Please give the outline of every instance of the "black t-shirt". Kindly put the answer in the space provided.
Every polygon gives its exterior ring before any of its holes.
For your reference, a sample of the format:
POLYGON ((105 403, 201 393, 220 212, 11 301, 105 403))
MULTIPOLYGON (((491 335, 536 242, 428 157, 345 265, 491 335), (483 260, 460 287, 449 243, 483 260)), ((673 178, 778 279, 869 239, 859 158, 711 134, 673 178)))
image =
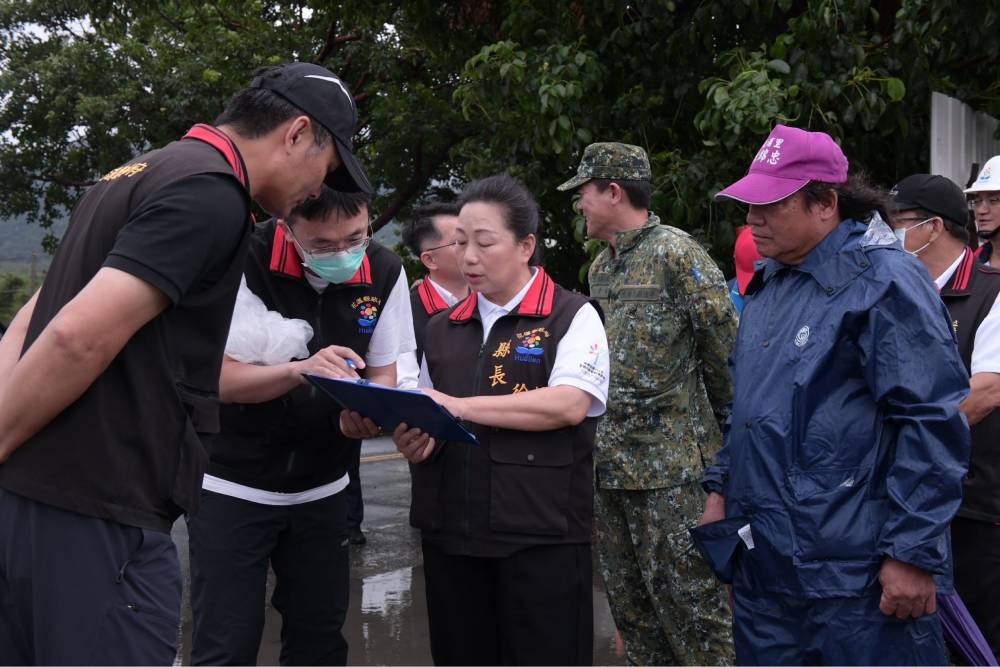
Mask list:
MULTIPOLYGON (((153 200, 140 207, 118 234, 113 247, 102 265, 130 273, 155 286, 176 305, 187 293, 196 293, 219 281, 229 268, 235 251, 246 232, 246 195, 239 183, 232 178, 217 174, 196 174, 162 189, 153 200)), ((78 258, 82 264, 97 258, 78 258)))
POLYGON ((178 514, 195 509, 206 457, 197 433, 217 428, 217 398, 219 369, 250 231, 249 196, 219 151, 200 140, 176 142, 133 161, 147 166, 129 176, 112 177, 118 169, 87 191, 78 204, 43 285, 25 340, 26 351, 59 310, 88 283, 102 266, 127 272, 158 288, 172 304, 134 334, 114 360, 83 394, 0 466, 0 487, 17 494, 78 513, 166 532, 178 514))

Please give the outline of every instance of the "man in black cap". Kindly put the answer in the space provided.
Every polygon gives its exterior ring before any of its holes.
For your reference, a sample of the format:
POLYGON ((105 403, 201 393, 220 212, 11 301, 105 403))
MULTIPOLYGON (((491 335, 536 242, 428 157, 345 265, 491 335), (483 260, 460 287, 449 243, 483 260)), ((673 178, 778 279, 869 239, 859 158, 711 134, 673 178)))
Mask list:
POLYGON ((182 584, 178 560, 169 532, 176 517, 196 509, 207 454, 198 435, 218 429, 218 383, 225 341, 252 225, 251 199, 273 214, 283 216, 300 203, 317 196, 324 181, 332 187, 370 192, 371 187, 350 149, 356 114, 352 97, 336 75, 317 65, 297 63, 265 70, 232 98, 214 126, 197 124, 179 141, 138 157, 105 175, 81 197, 43 285, 14 319, 0 349, 0 664, 160 664, 174 661, 182 584))
POLYGON ((951 527, 956 589, 969 609, 995 654, 1000 655, 1000 608, 997 604, 996 591, 1000 590, 1000 476, 1000 307, 1000 271, 976 262, 968 243, 967 221, 968 209, 962 190, 944 176, 916 174, 901 180, 890 192, 890 224, 906 250, 916 255, 928 269, 951 316, 961 355, 970 374, 970 393, 960 406, 971 427, 972 451, 970 466, 963 485, 963 500, 951 527))

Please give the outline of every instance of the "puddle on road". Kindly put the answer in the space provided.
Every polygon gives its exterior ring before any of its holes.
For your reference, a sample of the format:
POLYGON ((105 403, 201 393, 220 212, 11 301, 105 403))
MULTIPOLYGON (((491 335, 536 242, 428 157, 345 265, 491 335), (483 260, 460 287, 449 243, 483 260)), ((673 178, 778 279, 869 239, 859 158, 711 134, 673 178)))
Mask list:
POLYGON ((362 582, 361 611, 363 615, 377 613, 384 617, 398 614, 410 604, 410 592, 413 575, 413 567, 408 567, 394 571, 382 573, 364 578, 362 582))
POLYGON ((421 567, 408 567, 375 574, 352 582, 352 602, 344 632, 350 646, 349 662, 353 664, 386 665, 403 664, 422 665, 431 663, 423 589, 423 573, 421 567))
MULTIPOLYGON (((374 574, 352 582, 352 603, 344 631, 350 647, 349 662, 353 664, 382 665, 432 665, 429 647, 422 567, 418 566, 374 574)), ((603 592, 595 581, 595 643, 594 664, 620 665, 625 662, 624 648, 617 637, 603 592)))

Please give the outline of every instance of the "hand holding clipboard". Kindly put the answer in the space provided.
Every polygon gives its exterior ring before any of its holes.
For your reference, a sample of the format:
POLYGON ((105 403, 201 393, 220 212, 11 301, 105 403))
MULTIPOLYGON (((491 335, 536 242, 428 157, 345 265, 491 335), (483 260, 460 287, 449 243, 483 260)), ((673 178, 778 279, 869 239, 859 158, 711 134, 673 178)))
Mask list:
POLYGON ((476 437, 466 429, 446 410, 426 394, 416 391, 402 390, 370 384, 363 380, 359 381, 328 378, 305 374, 305 378, 346 409, 361 414, 391 433, 401 424, 405 424, 411 429, 419 429, 437 440, 455 441, 478 444, 476 437))

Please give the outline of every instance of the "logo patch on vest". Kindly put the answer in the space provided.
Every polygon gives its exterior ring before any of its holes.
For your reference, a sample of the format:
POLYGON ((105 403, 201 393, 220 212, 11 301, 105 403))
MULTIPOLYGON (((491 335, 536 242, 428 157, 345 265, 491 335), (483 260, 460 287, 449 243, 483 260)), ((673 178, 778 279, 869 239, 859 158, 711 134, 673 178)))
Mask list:
POLYGON ((603 383, 607 380, 606 373, 597 364, 602 354, 606 351, 606 347, 600 343, 595 343, 590 346, 588 353, 589 359, 580 363, 579 367, 584 375, 599 383, 603 383))
POLYGON ((517 361, 538 364, 542 363, 540 358, 544 353, 544 349, 542 345, 543 340, 550 337, 550 333, 543 327, 539 327, 534 329, 516 334, 517 344, 515 348, 516 352, 513 358, 517 361))
POLYGON ((380 308, 382 302, 380 298, 375 296, 363 296, 354 300, 350 305, 356 314, 357 321, 359 325, 359 333, 366 334, 371 334, 377 322, 380 308))

